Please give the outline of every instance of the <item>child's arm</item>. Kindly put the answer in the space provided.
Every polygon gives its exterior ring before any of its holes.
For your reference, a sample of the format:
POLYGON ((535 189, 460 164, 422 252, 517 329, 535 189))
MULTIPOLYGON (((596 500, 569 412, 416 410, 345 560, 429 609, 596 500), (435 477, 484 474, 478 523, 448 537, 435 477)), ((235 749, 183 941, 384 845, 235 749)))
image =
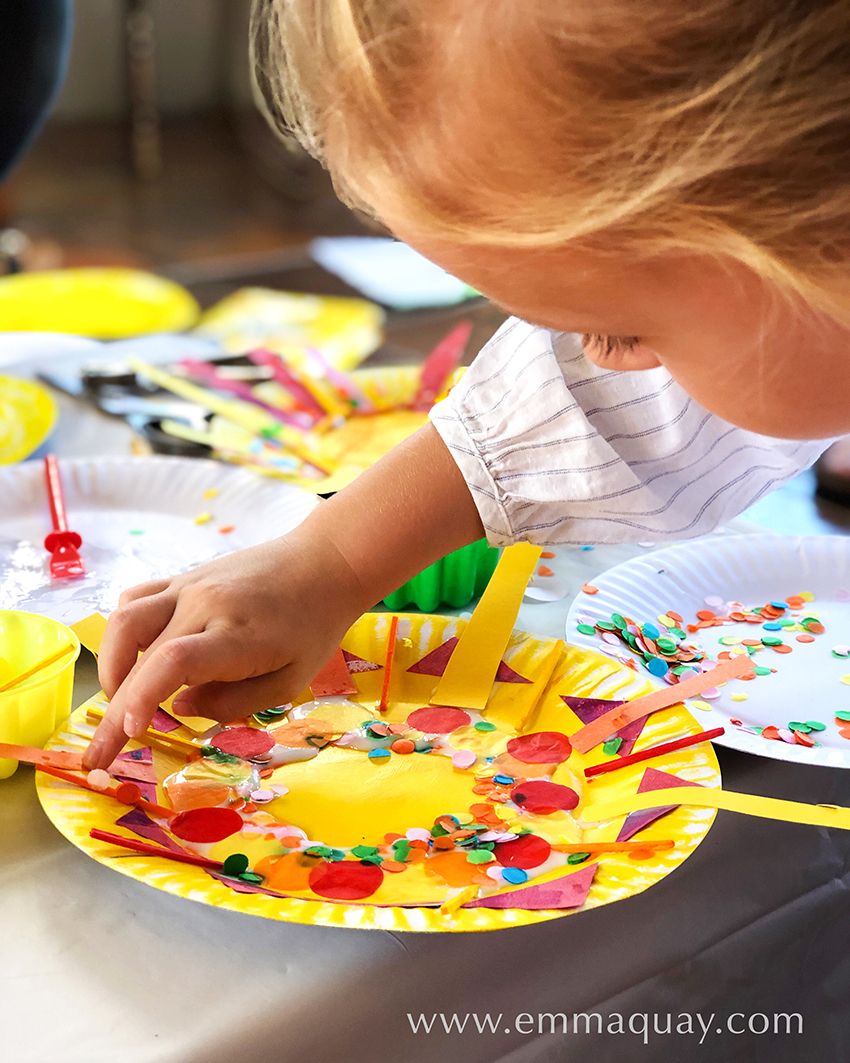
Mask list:
POLYGON ((107 766, 129 736, 145 731, 158 705, 182 686, 190 687, 176 702, 174 710, 229 721, 262 707, 285 703, 300 692, 328 659, 351 623, 388 593, 441 556, 484 535, 479 515, 462 475, 434 428, 429 424, 347 488, 317 508, 294 532, 270 542, 217 560, 184 575, 136 587, 122 596, 121 608, 110 617, 100 654, 99 677, 111 703, 86 755, 87 767, 107 766))

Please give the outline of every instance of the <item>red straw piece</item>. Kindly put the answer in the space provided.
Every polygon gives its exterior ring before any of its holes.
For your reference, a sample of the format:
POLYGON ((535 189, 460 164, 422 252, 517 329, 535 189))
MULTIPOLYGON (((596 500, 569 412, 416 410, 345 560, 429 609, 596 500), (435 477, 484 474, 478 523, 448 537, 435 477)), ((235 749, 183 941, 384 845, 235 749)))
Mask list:
POLYGON ((82 539, 79 533, 71 530, 68 525, 60 474, 58 464, 54 454, 44 458, 45 476, 53 530, 46 537, 44 541, 45 549, 51 554, 50 563, 51 576, 58 579, 79 577, 85 575, 85 568, 78 551, 82 544, 82 539))
POLYGON ((388 705, 388 698, 397 637, 397 632, 399 620, 399 616, 393 616, 391 620, 387 646, 387 650, 384 671, 383 681, 380 699, 378 705, 378 710, 383 713, 387 711, 388 705))
POLYGON ((722 726, 713 729, 666 742, 614 760, 589 767, 584 770, 585 777, 589 779, 633 764, 700 743, 713 740, 726 732, 722 726))
POLYGON ((412 404, 413 409, 423 411, 430 409, 443 389, 448 378, 459 363, 467 346, 472 330, 472 321, 463 321, 450 331, 440 342, 428 356, 422 366, 418 390, 412 404))
POLYGON ((93 827, 89 833, 92 838, 129 850, 142 854, 156 856, 217 871, 223 871, 223 864, 194 854, 177 852, 151 843, 125 837, 98 829, 93 827))
POLYGON ((357 692, 356 686, 352 680, 349 669, 341 648, 338 648, 334 655, 313 679, 310 684, 310 689, 314 698, 326 696, 337 696, 353 694, 357 692))
POLYGON ((143 799, 137 787, 133 786, 137 798, 133 800, 126 800, 124 796, 130 796, 129 784, 122 784, 114 788, 100 789, 91 785, 86 779, 54 767, 43 764, 37 764, 36 770, 60 779, 92 792, 113 798, 123 804, 128 804, 145 811, 168 819, 173 818, 174 810, 143 799))

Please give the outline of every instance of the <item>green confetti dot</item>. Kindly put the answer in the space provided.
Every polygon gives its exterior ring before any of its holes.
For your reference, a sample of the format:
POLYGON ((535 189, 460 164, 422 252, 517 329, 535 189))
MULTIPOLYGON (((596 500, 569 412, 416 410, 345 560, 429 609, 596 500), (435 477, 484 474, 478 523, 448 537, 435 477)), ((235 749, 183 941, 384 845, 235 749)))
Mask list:
POLYGON ((796 721, 792 721, 788 723, 788 729, 794 731, 800 731, 803 733, 808 733, 812 728, 807 723, 796 721))
POLYGON ((606 755, 615 755, 619 750, 622 744, 623 740, 621 737, 617 737, 607 740, 603 745, 603 750, 606 755))
POLYGON ((598 621, 597 626, 600 630, 609 632, 613 632, 617 630, 614 624, 609 621, 598 621))
POLYGON ((806 723, 809 729, 816 732, 824 731, 826 729, 826 725, 819 721, 811 720, 807 720, 806 723))
POLYGON ((587 635, 594 635, 596 632, 594 627, 588 624, 580 623, 577 627, 577 631, 582 634, 587 635))
POLYGON ((571 865, 579 864, 586 861, 592 855, 588 852, 579 852, 577 853, 570 853, 567 857, 567 863, 571 865))
POLYGON ((233 853, 224 860, 222 868, 225 875, 237 877, 245 873, 249 866, 249 860, 246 855, 239 853, 233 853))
POLYGON ((850 712, 841 710, 843 711, 835 711, 835 718, 844 722, 850 722, 850 712))
POLYGON ((473 864, 483 864, 491 862, 495 860, 493 853, 485 849, 477 849, 467 853, 467 861, 473 864))
POLYGON ((351 848, 351 854, 359 859, 369 859, 379 856, 377 847, 363 845, 359 845, 351 848))
POLYGON ((475 723, 474 728, 480 732, 491 732, 496 730, 496 725, 488 721, 481 720, 475 723))
POLYGON ((314 845, 305 849, 304 853, 309 856, 313 856, 325 858, 332 858, 333 851, 330 847, 319 845, 314 845))
POLYGON ((627 628, 627 623, 624 617, 618 613, 614 613, 611 617, 611 621, 615 626, 618 629, 622 631, 627 628))
POLYGON ((253 872, 246 872, 239 875, 238 878, 242 881, 254 884, 261 884, 264 880, 262 876, 253 872))
POLYGON ((771 636, 763 636, 761 640, 763 645, 768 646, 775 646, 782 645, 783 641, 781 638, 775 636, 771 636))
POLYGON ((763 676, 772 674, 772 670, 766 666, 756 665, 754 669, 756 676, 763 676))
POLYGON ((128 534, 135 536, 139 536, 145 534, 144 529, 130 529, 128 534))

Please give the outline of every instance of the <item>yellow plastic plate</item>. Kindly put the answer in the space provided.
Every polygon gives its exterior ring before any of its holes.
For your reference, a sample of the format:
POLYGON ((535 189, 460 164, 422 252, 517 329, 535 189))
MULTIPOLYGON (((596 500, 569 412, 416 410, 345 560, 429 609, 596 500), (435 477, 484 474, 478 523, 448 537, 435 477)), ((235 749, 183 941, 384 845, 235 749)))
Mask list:
MULTIPOLYGON (((438 814, 467 814, 471 805, 488 800, 473 791, 478 773, 490 771, 483 757, 503 754, 510 737, 541 731, 574 732, 581 723, 561 699, 562 694, 611 698, 638 696, 651 688, 633 672, 595 652, 567 647, 560 641, 515 633, 505 655, 506 664, 531 682, 496 682, 483 716, 496 730, 464 729, 454 743, 479 754, 477 767, 463 772, 441 755, 397 755, 378 763, 358 749, 328 745, 312 759, 279 767, 265 785, 284 784, 290 791, 263 808, 281 822, 302 828, 311 840, 342 849, 357 844, 381 845, 385 834, 430 827, 438 814)), ((75 788, 55 778, 39 775, 38 790, 44 810, 58 829, 88 855, 118 872, 179 896, 255 916, 306 924, 412 931, 485 931, 540 922, 627 898, 643 891, 674 871, 704 838, 713 821, 715 810, 681 807, 641 831, 636 840, 673 839, 675 847, 638 860, 622 852, 593 856, 599 867, 582 909, 538 910, 466 908, 450 911, 416 905, 444 902, 458 893, 426 869, 426 860, 385 878, 369 902, 335 902, 304 893, 283 898, 256 893, 238 894, 204 870, 154 856, 134 856, 89 837, 90 828, 122 833, 115 823, 128 810, 110 798, 75 788)), ((574 813, 534 816, 496 804, 507 823, 521 823, 553 844, 615 840, 624 820, 592 824, 594 805, 636 791, 647 764, 633 765, 586 783, 583 767, 610 758, 599 748, 585 759, 574 751, 551 778, 577 790, 581 800, 574 813)), ((427 704, 437 679, 408 670, 463 629, 464 621, 442 616, 401 615, 386 721, 403 722, 412 710, 427 704)), ((347 730, 375 716, 384 670, 354 672, 357 691, 349 705, 325 703, 310 712, 347 730)), ((654 759, 650 766, 707 787, 720 787, 720 773, 712 746, 706 743, 654 759)), ((343 641, 344 648, 369 663, 384 663, 391 616, 371 613, 357 622, 343 641)), ((681 705, 649 717, 636 749, 699 730, 699 725, 681 705)), ((264 854, 280 852, 278 841, 241 833, 209 847, 213 860, 244 851, 255 867, 264 854)), ((83 705, 50 744, 82 751, 92 730, 83 705)), ((180 766, 180 758, 154 750, 154 764, 160 782, 180 766)), ((580 865, 546 872, 540 879, 580 870, 580 865)), ((176 734, 193 737, 186 727, 176 734)))
POLYGON ((0 279, 0 331, 47 331, 67 333, 101 339, 118 339, 158 332, 180 331, 193 326, 199 314, 199 308, 193 297, 178 284, 146 272, 120 268, 83 268, 27 273, 0 279))

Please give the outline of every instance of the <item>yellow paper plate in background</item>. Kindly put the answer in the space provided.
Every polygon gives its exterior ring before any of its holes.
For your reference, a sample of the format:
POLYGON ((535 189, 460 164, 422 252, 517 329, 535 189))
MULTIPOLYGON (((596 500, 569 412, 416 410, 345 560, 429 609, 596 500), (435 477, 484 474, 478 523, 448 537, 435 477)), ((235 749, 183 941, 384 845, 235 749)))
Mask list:
MULTIPOLYGON (((565 646, 560 641, 514 633, 505 655, 506 663, 529 682, 497 682, 482 716, 496 728, 486 733, 469 727, 457 741, 480 755, 476 770, 456 771, 447 757, 436 755, 393 756, 379 765, 361 749, 329 745, 312 758, 279 767, 265 785, 284 784, 290 791, 264 807, 282 823, 294 824, 327 846, 378 845, 386 833, 431 826, 436 815, 465 813, 471 805, 487 800, 473 791, 477 775, 488 771, 485 755, 501 755, 511 737, 543 731, 575 732, 581 724, 560 695, 612 698, 639 696, 652 688, 632 671, 595 652, 565 646)), ((52 777, 38 775, 38 793, 47 815, 64 836, 94 859, 120 873, 177 896, 255 916, 306 924, 404 931, 482 931, 536 923, 617 901, 642 892, 675 870, 706 836, 716 814, 712 809, 681 806, 640 832, 639 840, 673 839, 676 846, 636 861, 623 851, 596 855, 597 870, 584 905, 580 909, 543 910, 462 908, 450 913, 423 904, 442 902, 453 891, 431 880, 421 861, 398 874, 385 874, 372 904, 326 900, 306 891, 285 897, 236 892, 201 869, 154 856, 134 856, 89 837, 91 828, 122 832, 115 822, 129 810, 106 796, 78 789, 52 777)), ((584 782, 583 767, 610 758, 599 748, 584 758, 574 751, 552 777, 565 780, 581 794, 575 814, 531 815, 524 820, 533 832, 553 842, 585 843, 615 840, 624 819, 593 824, 593 806, 635 793, 647 767, 640 763, 584 782)), ((403 722, 411 710, 427 704, 437 679, 432 675, 408 670, 464 629, 464 620, 419 614, 401 616, 387 722, 403 722)), ((351 673, 358 690, 349 704, 321 704, 304 712, 348 730, 375 716, 384 671, 376 668, 351 673)), ((708 787, 720 787, 720 773, 712 746, 706 743, 654 758, 651 767, 708 787)), ((358 620, 342 644, 363 663, 384 663, 390 622, 389 614, 369 614, 358 620)), ((676 706, 650 716, 637 743, 639 749, 700 729, 685 707, 676 706)), ((92 730, 83 705, 51 740, 50 747, 82 750, 92 730)), ((257 866, 257 831, 240 833, 209 847, 209 856, 219 861, 236 852, 251 853, 257 866)), ((161 802, 162 780, 181 765, 179 758, 153 750, 161 802)), ((173 734, 195 737, 185 726, 173 734)), ((519 814, 505 809, 507 824, 519 814)), ((563 868, 564 873, 581 871, 580 866, 563 868)), ((278 852, 274 839, 264 841, 278 852)), ((561 869, 541 876, 543 882, 561 869)))
POLYGON ((47 331, 68 333, 106 340, 125 338, 158 332, 182 331, 192 326, 198 318, 200 308, 189 292, 174 282, 143 271, 121 268, 82 268, 20 274, 0 279, 0 331, 47 331))
POLYGON ((41 446, 52 431, 56 418, 56 409, 54 401, 47 389, 33 381, 0 375, 0 464, 11 464, 26 458, 41 446))

